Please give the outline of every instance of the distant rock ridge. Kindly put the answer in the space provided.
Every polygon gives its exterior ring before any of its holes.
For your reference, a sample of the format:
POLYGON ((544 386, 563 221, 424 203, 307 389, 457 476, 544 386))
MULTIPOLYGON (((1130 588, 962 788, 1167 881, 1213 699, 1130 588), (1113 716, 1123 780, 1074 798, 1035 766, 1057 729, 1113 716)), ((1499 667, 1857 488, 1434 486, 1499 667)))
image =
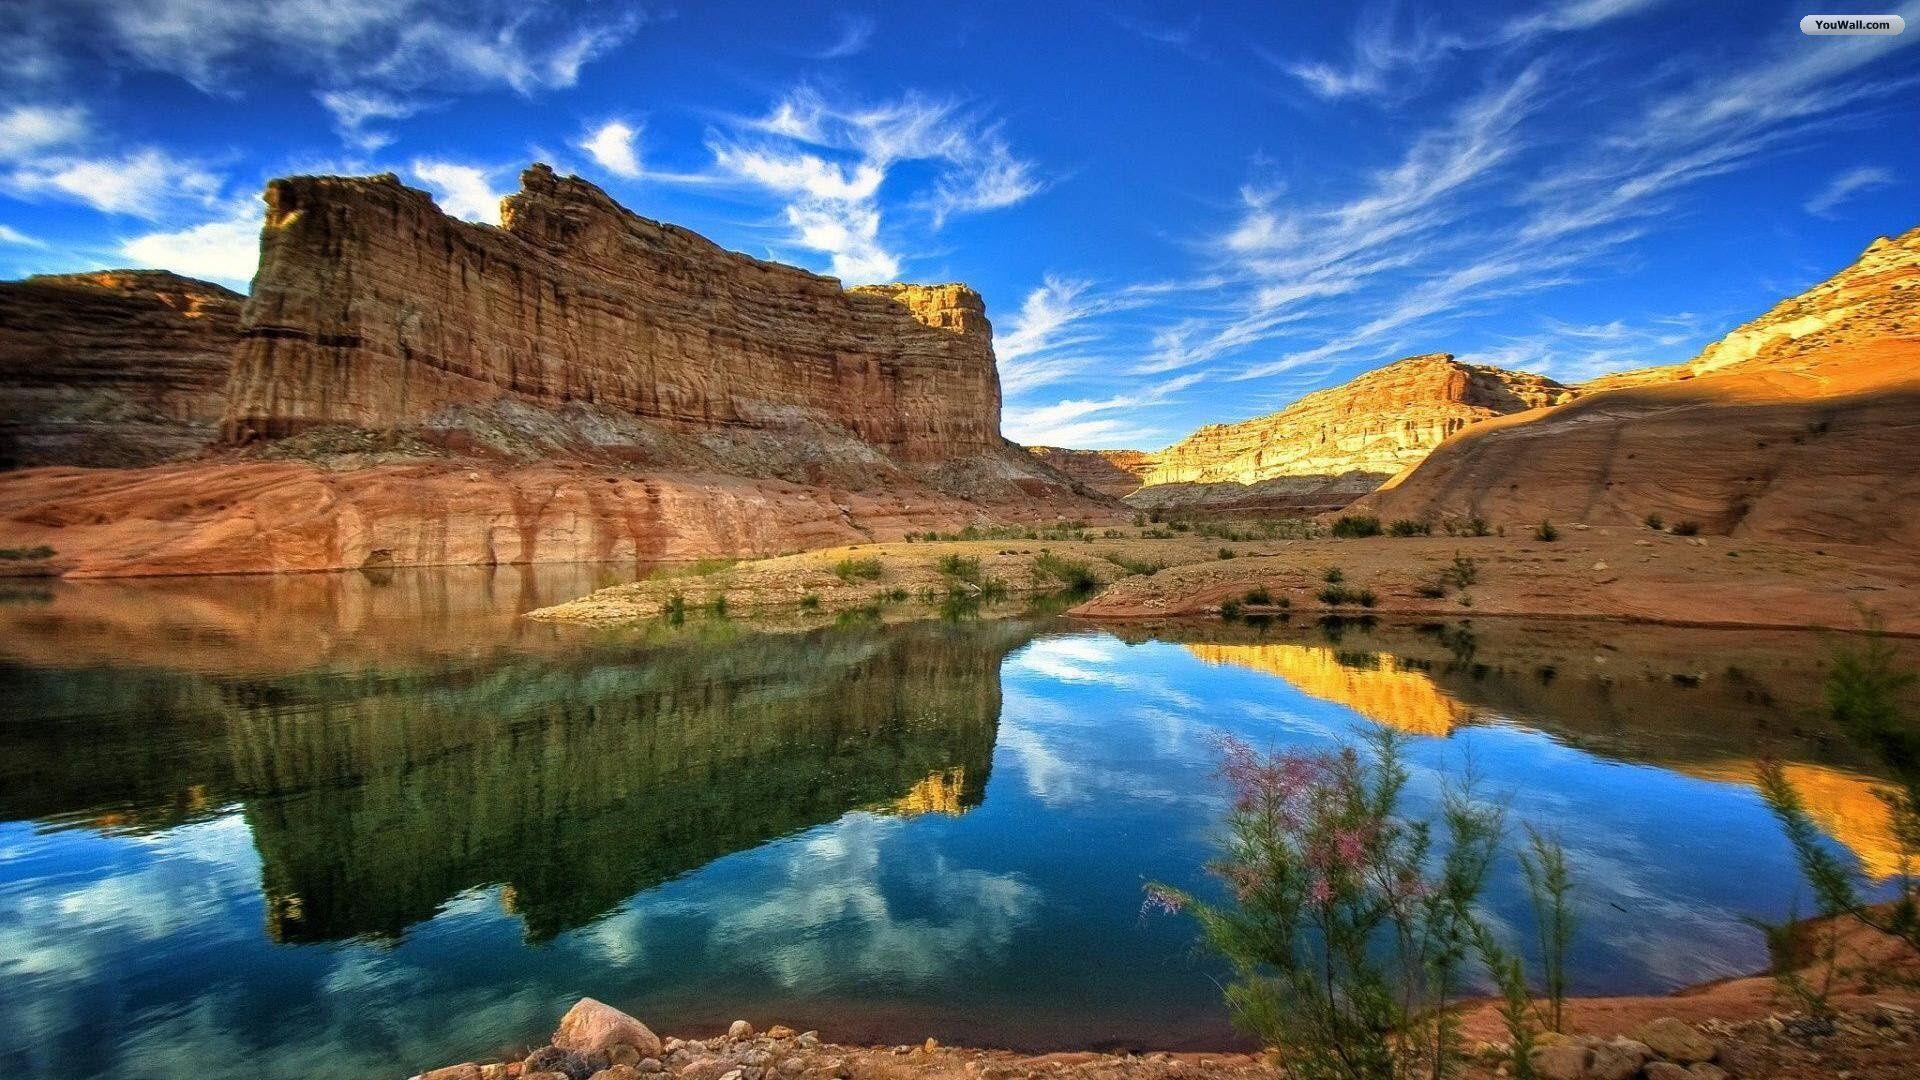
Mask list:
POLYGON ((1461 363, 1450 354, 1438 353, 1408 357, 1364 374, 1344 384, 1309 394, 1278 412, 1238 423, 1209 425, 1155 455, 1145 486, 1178 483, 1252 483, 1284 476, 1325 476, 1364 471, 1389 476, 1415 461, 1454 432, 1486 418, 1555 403, 1568 397, 1571 389, 1544 377, 1461 363))
POLYGON ((139 465, 195 454, 213 437, 221 416, 244 297, 220 286, 161 271, 109 270, 0 282, 0 469, 50 464, 139 465))
POLYGON ((1037 458, 1066 475, 1104 494, 1122 498, 1138 489, 1144 476, 1153 467, 1153 455, 1139 450, 1082 450, 1045 446, 1028 446, 1028 451, 1037 458))
POLYGON ((1912 550, 1920 540, 1920 340, 1920 228, 1874 242, 1854 264, 1729 333, 1687 364, 1598 379, 1576 401, 1536 413, 1500 418, 1463 430, 1360 504, 1365 510, 1392 517, 1480 516, 1492 521, 1525 524, 1543 519, 1600 524, 1637 524, 1654 515, 1668 524, 1690 522, 1705 532, 1815 543, 1860 544, 1912 550))
POLYGON ((902 459, 934 462, 999 447, 1000 395, 984 304, 975 291, 958 285, 843 288, 837 280, 725 250, 691 231, 634 215, 591 184, 536 164, 522 175, 522 190, 503 201, 501 227, 469 224, 442 213, 427 193, 402 186, 396 178, 290 177, 269 184, 260 269, 245 311, 224 431, 231 442, 281 437, 328 424, 372 428, 423 422, 448 406, 488 404, 509 397, 547 406, 581 403, 687 428, 833 426, 902 459))

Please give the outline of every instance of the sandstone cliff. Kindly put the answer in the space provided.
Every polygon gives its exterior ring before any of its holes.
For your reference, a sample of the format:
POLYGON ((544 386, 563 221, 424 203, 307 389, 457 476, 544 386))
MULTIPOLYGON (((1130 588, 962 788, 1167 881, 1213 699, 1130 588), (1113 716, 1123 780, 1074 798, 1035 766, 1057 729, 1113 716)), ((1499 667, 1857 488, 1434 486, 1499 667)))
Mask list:
POLYGON ((1153 465, 1153 456, 1145 452, 1133 450, 1081 450, 1042 446, 1029 446, 1029 453, 1053 468, 1097 491, 1118 498, 1123 498, 1139 488, 1143 478, 1153 465))
POLYGON ((1385 517, 1479 515, 1503 522, 1563 521, 1624 524, 1658 513, 1667 522, 1692 521, 1709 532, 1819 543, 1857 543, 1912 548, 1920 539, 1920 347, 1920 228, 1893 239, 1880 239, 1853 266, 1730 333, 1686 366, 1602 380, 1602 389, 1555 409, 1490 421, 1462 432, 1362 504, 1385 517))
POLYGON ((1568 389, 1544 377, 1463 364, 1446 353, 1409 357, 1362 375, 1342 385, 1310 394, 1277 413, 1234 424, 1209 425, 1157 454, 1144 482, 1147 486, 1176 483, 1252 483, 1282 476, 1330 476, 1354 472, 1390 475, 1418 459, 1452 433, 1481 420, 1557 402, 1568 394, 1568 389))
POLYGON ((447 406, 491 404, 507 397, 552 407, 577 402, 691 429, 835 427, 905 460, 938 461, 999 449, 999 389, 983 301, 963 285, 845 289, 835 280, 723 250, 693 232, 632 215, 594 186, 536 164, 522 176, 523 189, 504 200, 502 228, 465 223, 443 214, 426 193, 405 187, 394 178, 294 177, 270 183, 260 269, 246 311, 225 427, 231 441, 283 436, 323 425, 432 427, 447 406))
POLYGON ((1544 377, 1461 363, 1446 353, 1410 357, 1364 374, 1344 384, 1310 394, 1277 413, 1237 423, 1208 425, 1150 458, 1139 489, 1127 499, 1141 509, 1209 514, 1302 514, 1340 508, 1367 493, 1457 431, 1485 419, 1563 401, 1575 391, 1544 377))
POLYGON ((232 349, 238 338, 242 297, 219 286, 158 271, 114 270, 0 282, 0 470, 47 464, 138 465, 194 454, 212 439, 223 411, 232 349))
MULTIPOLYGON (((1121 508, 1003 440, 991 328, 980 296, 962 285, 843 287, 835 280, 725 251, 692 232, 632 215, 591 185, 535 165, 504 205, 503 228, 460 223, 394 178, 293 177, 269 185, 260 269, 247 301, 218 290, 139 319, 97 320, 97 350, 52 380, 62 392, 97 402, 122 380, 141 387, 143 407, 176 419, 176 437, 147 440, 158 459, 199 452, 219 415, 226 445, 185 464, 128 470, 30 469, 0 477, 0 546, 55 548, 44 569, 84 576, 340 569, 363 566, 650 560, 764 554, 996 521, 1115 518, 1121 508)), ((70 288, 29 310, 63 332, 89 324, 70 288)), ((114 464, 113 456, 44 440, 32 464, 114 464)), ((25 345, 6 369, 33 366, 25 345)), ((113 425, 113 434, 145 437, 136 425, 113 425)))

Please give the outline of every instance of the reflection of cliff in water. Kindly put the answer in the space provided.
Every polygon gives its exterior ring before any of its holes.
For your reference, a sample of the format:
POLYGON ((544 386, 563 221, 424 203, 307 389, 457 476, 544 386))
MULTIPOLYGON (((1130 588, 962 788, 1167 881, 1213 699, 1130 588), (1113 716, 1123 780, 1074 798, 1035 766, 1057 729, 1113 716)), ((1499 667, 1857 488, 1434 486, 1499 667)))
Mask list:
POLYGON ((472 663, 234 678, 148 671, 5 669, 0 678, 40 704, 63 707, 74 723, 38 724, 23 753, 0 766, 0 815, 109 827, 161 826, 239 802, 262 860, 270 933, 287 942, 398 934, 465 890, 498 884, 534 939, 585 923, 633 894, 722 856, 860 809, 894 813, 963 812, 983 796, 1000 708, 999 667, 1006 652, 1032 635, 1030 623, 957 626, 935 623, 698 640, 691 635, 647 645, 586 645, 561 656, 492 655, 472 663))
POLYGON ((1375 721, 1415 735, 1443 736, 1464 722, 1506 720, 1542 730, 1593 753, 1660 766, 1706 779, 1757 787, 1757 759, 1778 756, 1819 825, 1854 852, 1867 872, 1882 879, 1900 871, 1901 848, 1881 794, 1889 785, 1869 774, 1871 763, 1820 718, 1821 689, 1832 643, 1809 633, 1699 630, 1605 624, 1542 623, 1500 619, 1425 625, 1276 623, 1254 626, 1179 626, 1155 628, 1154 635, 1180 641, 1203 662, 1231 664, 1272 673, 1308 694, 1347 706, 1375 721))

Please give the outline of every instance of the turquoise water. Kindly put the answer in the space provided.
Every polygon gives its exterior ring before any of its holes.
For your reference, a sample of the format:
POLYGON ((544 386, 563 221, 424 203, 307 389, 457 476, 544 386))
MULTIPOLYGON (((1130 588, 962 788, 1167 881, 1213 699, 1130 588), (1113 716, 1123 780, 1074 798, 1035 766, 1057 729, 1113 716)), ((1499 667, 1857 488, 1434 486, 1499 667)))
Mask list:
MULTIPOLYGON (((1182 919, 1140 914, 1143 881, 1198 885, 1224 800, 1211 770, 1223 732, 1266 746, 1327 746, 1382 721, 1410 731, 1416 808, 1471 763, 1484 793, 1565 838, 1584 883, 1573 977, 1580 992, 1656 991, 1756 968, 1765 954, 1744 916, 1780 917, 1794 896, 1789 854, 1745 776, 1756 753, 1783 752, 1821 793, 1815 802, 1845 848, 1869 863, 1885 854, 1858 764, 1809 720, 1822 649, 1800 636, 1506 625, 1174 627, 1118 635, 1052 618, 846 627, 770 636, 730 622, 590 634, 516 620, 514 613, 604 584, 601 572, 560 568, 16 589, 0 612, 0 1062, 12 1076, 394 1077, 535 1042, 580 995, 616 1002, 663 1030, 699 1033, 738 1017, 817 1028, 844 1040, 972 1042, 1025 1048, 1237 1045, 1217 998, 1221 974, 1182 919)), ((1525 928, 1515 867, 1501 865, 1487 900, 1492 917, 1525 928)))

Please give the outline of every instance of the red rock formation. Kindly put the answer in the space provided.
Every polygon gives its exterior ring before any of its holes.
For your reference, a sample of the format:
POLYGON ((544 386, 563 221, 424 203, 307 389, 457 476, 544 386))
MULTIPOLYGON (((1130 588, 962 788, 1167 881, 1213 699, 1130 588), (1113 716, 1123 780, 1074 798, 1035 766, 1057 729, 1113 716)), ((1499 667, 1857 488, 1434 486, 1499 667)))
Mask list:
POLYGON ((0 469, 46 464, 135 465, 193 454, 210 442, 221 414, 243 298, 219 286, 158 271, 117 270, 65 275, 48 275, 0 284, 0 469))
POLYGON ((891 286, 846 290, 835 280, 724 250, 690 231, 632 215, 594 186, 537 164, 522 175, 523 189, 503 202, 503 227, 467 224, 442 214, 426 193, 404 187, 394 178, 295 177, 271 183, 260 270, 245 315, 225 430, 232 441, 283 436, 322 425, 430 427, 446 405, 490 404, 506 397, 548 406, 579 402, 691 428, 795 429, 811 423, 835 427, 904 460, 936 461, 999 449, 999 390, 983 303, 965 286, 891 286))
POLYGON ((1377 473, 1384 479, 1419 458, 1454 432, 1480 420, 1554 403, 1566 397, 1569 389, 1544 377, 1458 363, 1450 354, 1438 353, 1407 358, 1364 374, 1343 385, 1312 393, 1277 413, 1234 424, 1209 425, 1155 455, 1154 465, 1144 479, 1147 486, 1176 483, 1252 483, 1282 476, 1332 476, 1354 472, 1377 473))
POLYGON ((1920 540, 1920 326, 1920 228, 1895 239, 1876 241, 1856 264, 1712 344, 1690 365, 1608 378, 1604 389, 1553 409, 1491 421, 1460 433, 1361 505, 1388 517, 1478 515, 1497 522, 1637 523, 1654 513, 1671 523, 1693 520, 1710 532, 1808 542, 1914 547, 1920 540))
POLYGON ((1122 499, 1140 487, 1142 478, 1152 466, 1152 455, 1136 450, 1081 450, 1031 445, 1027 450, 1041 461, 1071 478, 1103 494, 1122 499))

